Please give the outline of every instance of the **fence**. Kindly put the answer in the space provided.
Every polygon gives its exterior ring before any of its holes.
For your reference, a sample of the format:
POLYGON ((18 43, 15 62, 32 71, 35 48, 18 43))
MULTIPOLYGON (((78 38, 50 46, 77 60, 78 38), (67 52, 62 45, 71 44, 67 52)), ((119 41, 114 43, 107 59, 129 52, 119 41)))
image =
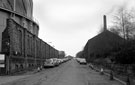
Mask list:
POLYGON ((105 72, 110 73, 112 70, 114 75, 114 76, 121 79, 121 80, 126 81, 127 81, 127 77, 131 77, 129 78, 135 80, 135 64, 120 64, 106 63, 95 63, 95 62, 91 64, 95 65, 93 66, 99 69, 103 68, 105 72))

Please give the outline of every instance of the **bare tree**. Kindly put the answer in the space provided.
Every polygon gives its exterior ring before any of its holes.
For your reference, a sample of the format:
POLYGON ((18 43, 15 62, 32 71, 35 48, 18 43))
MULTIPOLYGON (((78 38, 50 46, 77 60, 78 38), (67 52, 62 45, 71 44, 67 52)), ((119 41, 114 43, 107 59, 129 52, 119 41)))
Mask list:
POLYGON ((135 35, 134 31, 135 33, 135 29, 134 20, 135 22, 134 11, 132 10, 127 10, 123 7, 122 7, 118 9, 117 13, 114 17, 114 26, 112 26, 110 30, 113 32, 114 32, 122 36, 124 37, 122 38, 128 39, 132 36, 133 36, 134 33, 135 35))
POLYGON ((109 30, 115 34, 120 36, 121 28, 120 30, 118 26, 112 26, 109 28, 111 29, 109 30))

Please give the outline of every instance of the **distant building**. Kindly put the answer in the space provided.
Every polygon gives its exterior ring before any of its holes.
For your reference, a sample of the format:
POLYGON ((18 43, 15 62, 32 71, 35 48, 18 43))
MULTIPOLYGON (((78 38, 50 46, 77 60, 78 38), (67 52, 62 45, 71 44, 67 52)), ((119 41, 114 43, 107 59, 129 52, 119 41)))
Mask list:
POLYGON ((65 52, 63 51, 59 51, 59 58, 64 58, 65 56, 65 52))

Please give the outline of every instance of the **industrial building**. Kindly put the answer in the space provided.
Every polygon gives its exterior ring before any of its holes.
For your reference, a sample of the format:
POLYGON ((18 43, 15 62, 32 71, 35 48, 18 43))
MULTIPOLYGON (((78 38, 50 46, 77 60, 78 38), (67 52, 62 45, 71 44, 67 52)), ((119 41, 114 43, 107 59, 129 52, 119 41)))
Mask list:
POLYGON ((0 0, 0 54, 0 74, 10 74, 18 72, 35 68, 39 66, 43 65, 43 63, 46 58, 57 57, 59 56, 59 51, 57 50, 53 47, 49 45, 41 39, 38 37, 39 27, 38 23, 33 17, 33 1, 31 0, 0 0))
MULTIPOLYGON (((38 36, 39 26, 37 22, 33 17, 33 1, 31 0, 0 0, 0 40, 1 42, 2 40, 2 33, 6 27, 6 21, 8 18, 12 18, 13 19, 19 24, 25 28, 33 34, 36 34, 34 35, 38 36)), ((0 41, 0 51, 1 53, 1 44, 2 44, 0 41)))
POLYGON ((107 26, 106 17, 104 14, 103 20, 104 24, 104 28, 103 32, 100 33, 94 37, 90 39, 89 39, 84 48, 83 52, 82 57, 85 57, 86 58, 88 62, 93 61, 94 58, 106 57, 111 51, 113 48, 117 47, 124 42, 124 39, 121 37, 113 33, 108 30, 107 31, 107 26))

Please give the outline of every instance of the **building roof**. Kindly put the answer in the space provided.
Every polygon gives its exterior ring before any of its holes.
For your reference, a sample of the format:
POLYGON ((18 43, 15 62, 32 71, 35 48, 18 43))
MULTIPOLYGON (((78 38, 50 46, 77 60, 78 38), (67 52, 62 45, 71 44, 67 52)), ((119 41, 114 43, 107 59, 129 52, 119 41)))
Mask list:
POLYGON ((1 7, 5 9, 12 10, 10 11, 15 11, 15 12, 25 16, 32 19, 33 17, 33 0, 0 0, 0 7, 1 7))
POLYGON ((87 47, 89 54, 93 54, 92 53, 97 54, 101 54, 108 53, 111 49, 112 51, 113 47, 116 47, 122 43, 123 43, 124 39, 117 35, 107 30, 104 30, 103 32, 92 38, 88 40, 88 41, 85 47, 87 47))

